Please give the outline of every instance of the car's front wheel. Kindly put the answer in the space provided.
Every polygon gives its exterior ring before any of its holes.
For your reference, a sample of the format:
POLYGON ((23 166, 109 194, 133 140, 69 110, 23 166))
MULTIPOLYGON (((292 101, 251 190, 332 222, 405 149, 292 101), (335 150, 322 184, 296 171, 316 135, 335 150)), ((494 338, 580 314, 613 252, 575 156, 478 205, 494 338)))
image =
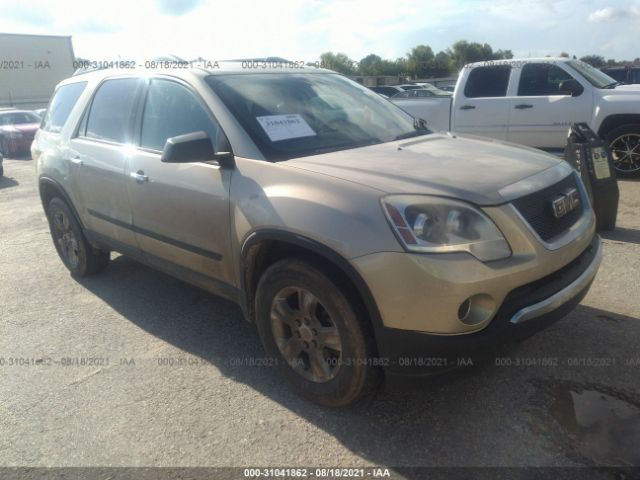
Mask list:
POLYGON ((110 252, 96 249, 91 246, 84 235, 80 226, 70 208, 64 200, 56 197, 49 202, 46 212, 54 245, 62 261, 72 274, 82 276, 98 273, 106 268, 110 260, 110 252))
POLYGON ((298 260, 282 260, 269 267, 263 275, 258 285, 256 297, 256 313, 259 333, 266 352, 296 391, 307 398, 326 406, 345 406, 373 394, 377 385, 380 373, 374 358, 375 347, 370 325, 341 289, 336 286, 325 273, 309 263, 298 260))
POLYGON ((612 153, 613 163, 617 173, 623 175, 640 175, 640 125, 628 125, 614 129, 606 135, 612 153))

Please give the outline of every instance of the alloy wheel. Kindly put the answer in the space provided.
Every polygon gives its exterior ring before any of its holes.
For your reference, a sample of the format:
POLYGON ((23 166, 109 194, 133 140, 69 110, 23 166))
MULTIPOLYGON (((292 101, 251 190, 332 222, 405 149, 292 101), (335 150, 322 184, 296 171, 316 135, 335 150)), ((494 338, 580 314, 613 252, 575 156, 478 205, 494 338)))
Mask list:
POLYGON ((54 239, 67 263, 73 268, 77 267, 79 262, 79 242, 72 228, 69 219, 65 213, 58 209, 55 209, 52 213, 52 231, 54 239))
POLYGON ((298 287, 288 287, 279 291, 272 302, 271 311, 271 325, 274 338, 280 352, 293 370, 308 380, 318 383, 325 383, 335 378, 340 368, 342 353, 342 344, 338 328, 328 312, 316 296, 309 291, 298 287))
POLYGON ((612 141, 610 147, 612 152, 613 162, 616 170, 622 173, 634 173, 640 171, 640 134, 634 133, 625 133, 612 141))

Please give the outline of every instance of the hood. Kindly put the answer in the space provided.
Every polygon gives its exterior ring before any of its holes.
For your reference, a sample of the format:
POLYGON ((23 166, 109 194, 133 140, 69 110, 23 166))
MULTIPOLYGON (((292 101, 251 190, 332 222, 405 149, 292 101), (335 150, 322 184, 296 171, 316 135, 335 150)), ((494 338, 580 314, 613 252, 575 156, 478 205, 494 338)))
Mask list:
POLYGON ((541 151, 504 142, 476 137, 434 133, 416 138, 377 145, 290 160, 283 163, 289 166, 331 176, 374 188, 386 193, 428 194, 451 197, 464 200, 480 205, 497 205, 509 200, 498 193, 504 188, 541 173, 564 162, 541 151))
POLYGON ((630 84, 626 85, 620 85, 613 89, 615 91, 626 93, 634 92, 635 93, 640 93, 640 85, 638 84, 630 84))
POLYGON ((622 97, 631 96, 640 97, 640 85, 619 85, 614 88, 608 89, 598 89, 603 97, 622 97))

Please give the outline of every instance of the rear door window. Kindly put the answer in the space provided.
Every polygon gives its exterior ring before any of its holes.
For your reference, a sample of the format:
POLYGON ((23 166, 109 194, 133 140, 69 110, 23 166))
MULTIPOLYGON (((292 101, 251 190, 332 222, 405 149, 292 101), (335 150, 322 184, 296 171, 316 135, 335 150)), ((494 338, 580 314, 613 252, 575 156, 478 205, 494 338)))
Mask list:
POLYGON ((126 143, 131 141, 132 116, 135 109, 135 105, 142 83, 141 79, 133 78, 107 80, 100 86, 94 96, 86 121, 84 136, 90 138, 119 143, 126 143))
POLYGON ((86 87, 87 82, 79 82, 61 86, 56 91, 46 111, 46 114, 42 122, 42 129, 47 131, 56 133, 61 131, 73 108, 77 102, 80 96, 86 87))
POLYGON ((484 67, 477 67, 472 70, 467 78, 464 93, 467 98, 501 97, 505 97, 506 95, 511 69, 511 65, 493 65, 484 67))

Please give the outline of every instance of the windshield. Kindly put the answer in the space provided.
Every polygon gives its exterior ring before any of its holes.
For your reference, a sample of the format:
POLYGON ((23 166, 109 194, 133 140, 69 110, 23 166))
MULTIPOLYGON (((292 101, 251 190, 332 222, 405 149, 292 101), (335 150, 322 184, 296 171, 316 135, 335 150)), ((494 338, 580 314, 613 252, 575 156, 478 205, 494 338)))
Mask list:
POLYGON ((371 91, 337 74, 266 74, 215 75, 207 78, 208 83, 233 114, 264 155, 267 160, 276 161, 387 142, 400 138, 428 133, 423 130, 416 130, 413 117, 371 91))
POLYGON ((0 125, 8 125, 27 124, 40 123, 41 119, 33 113, 27 112, 13 112, 0 115, 0 125))
POLYGON ((579 73, 594 86, 598 88, 603 88, 617 83, 615 79, 603 72, 584 62, 576 60, 567 62, 571 67, 579 73))

